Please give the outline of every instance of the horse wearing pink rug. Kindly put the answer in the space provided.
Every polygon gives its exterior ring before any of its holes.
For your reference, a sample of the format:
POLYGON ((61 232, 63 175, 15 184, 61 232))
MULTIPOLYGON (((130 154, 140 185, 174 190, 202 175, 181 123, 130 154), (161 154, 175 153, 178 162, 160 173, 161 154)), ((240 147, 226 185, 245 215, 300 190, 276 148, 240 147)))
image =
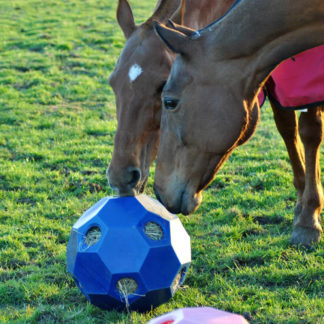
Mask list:
MULTIPOLYGON (((109 182, 113 188, 117 189, 120 195, 132 195, 143 191, 149 174, 149 168, 156 154, 159 141, 161 108, 160 94, 169 74, 175 55, 159 42, 153 31, 153 19, 166 23, 169 17, 176 22, 197 28, 202 27, 224 14, 232 4, 233 0, 224 1, 216 0, 181 0, 164 0, 160 1, 151 17, 139 27, 135 25, 133 15, 127 0, 119 0, 117 12, 117 19, 126 37, 127 41, 113 73, 110 78, 110 82, 115 92, 116 98, 118 126, 115 138, 114 152, 108 171, 109 182)), ((294 176, 294 182, 298 195, 296 212, 299 212, 301 199, 305 184, 305 159, 298 130, 299 126, 295 112, 282 110, 276 98, 269 79, 266 85, 272 106, 277 127, 285 142, 292 164, 294 176)), ((241 144, 250 138, 254 131, 259 115, 259 110, 256 104, 249 116, 248 130, 237 144, 241 144)), ((261 103, 264 99, 264 94, 261 90, 259 97, 261 103)), ((194 33, 191 29, 182 28, 183 32, 194 33)), ((281 81, 276 77, 277 89, 281 81)), ((285 63, 284 62, 274 73, 278 72, 285 63)), ((309 103, 314 103, 313 97, 309 103)))
MULTIPOLYGON (((324 2, 320 0, 311 0, 306 3, 302 0, 274 0, 270 3, 265 1, 253 0, 237 1, 227 15, 210 26, 194 33, 167 27, 156 23, 157 33, 169 48, 179 54, 172 67, 169 77, 162 94, 163 107, 161 123, 161 133, 155 177, 155 192, 164 205, 172 212, 188 214, 196 210, 201 203, 203 190, 213 179, 216 173, 231 153, 238 145, 249 127, 251 111, 257 99, 256 96, 273 70, 277 67, 280 62, 306 50, 324 44, 324 2)), ((320 223, 320 214, 323 204, 323 192, 320 179, 319 148, 323 138, 324 128, 323 107, 319 106, 301 114, 298 126, 295 113, 275 107, 274 114, 278 128, 284 139, 290 156, 294 173, 294 184, 297 190, 297 201, 291 243, 310 245, 320 240, 322 229, 320 223)))

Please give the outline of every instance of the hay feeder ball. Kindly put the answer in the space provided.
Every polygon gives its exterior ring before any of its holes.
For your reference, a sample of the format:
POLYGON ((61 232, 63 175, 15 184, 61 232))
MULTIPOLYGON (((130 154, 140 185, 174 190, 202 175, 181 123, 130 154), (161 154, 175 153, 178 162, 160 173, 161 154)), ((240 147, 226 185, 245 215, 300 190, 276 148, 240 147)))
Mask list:
POLYGON ((193 308, 184 308, 178 309, 174 311, 163 315, 149 321, 148 324, 203 324, 201 323, 208 324, 248 324, 248 321, 244 317, 240 315, 227 312, 210 307, 197 307, 193 308))
POLYGON ((91 303, 103 309, 131 310, 146 311, 168 301, 184 281, 191 259, 190 238, 177 216, 168 212, 159 202, 145 195, 140 195, 135 197, 107 197, 102 199, 84 213, 73 226, 67 248, 67 269, 72 275, 80 290, 91 303))

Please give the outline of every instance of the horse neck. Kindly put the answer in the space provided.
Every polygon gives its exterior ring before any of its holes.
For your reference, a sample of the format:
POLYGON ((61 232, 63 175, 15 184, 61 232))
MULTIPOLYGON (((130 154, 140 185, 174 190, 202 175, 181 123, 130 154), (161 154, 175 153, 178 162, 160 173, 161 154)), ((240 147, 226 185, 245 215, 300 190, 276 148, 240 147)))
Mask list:
POLYGON ((181 24, 194 29, 198 29, 202 28, 211 23, 225 14, 234 1, 235 0, 182 0, 181 6, 178 9, 172 18, 176 23, 181 24))
POLYGON ((303 0, 272 0, 270 5, 269 1, 251 0, 245 0, 240 3, 223 19, 203 32, 202 30, 203 37, 206 37, 207 47, 211 53, 212 57, 218 61, 227 60, 233 61, 242 60, 242 70, 245 69, 245 77, 251 81, 251 87, 255 89, 256 83, 260 84, 280 62, 300 52, 319 45, 324 44, 324 0, 308 0, 307 3, 303 0))

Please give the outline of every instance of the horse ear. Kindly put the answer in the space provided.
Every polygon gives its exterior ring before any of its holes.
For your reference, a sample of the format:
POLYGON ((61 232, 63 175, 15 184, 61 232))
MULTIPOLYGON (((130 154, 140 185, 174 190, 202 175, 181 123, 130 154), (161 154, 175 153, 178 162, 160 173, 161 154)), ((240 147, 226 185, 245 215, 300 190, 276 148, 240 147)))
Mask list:
POLYGON ((179 7, 181 10, 182 6, 180 7, 181 1, 182 0, 160 0, 156 7, 152 16, 152 17, 148 19, 148 22, 151 22, 155 20, 158 21, 162 22, 166 22, 168 18, 170 18, 175 12, 179 7))
POLYGON ((167 26, 169 27, 169 26, 173 29, 178 31, 186 35, 187 36, 191 36, 194 32, 195 34, 195 30, 185 26, 177 24, 171 20, 168 20, 168 22, 167 26))
POLYGON ((157 34, 161 39, 169 48, 171 50, 176 53, 181 54, 185 54, 190 52, 189 49, 190 38, 188 37, 184 34, 173 29, 166 27, 166 26, 155 21, 154 24, 154 28, 157 34))
POLYGON ((130 6, 127 0, 119 0, 117 11, 117 20, 127 40, 131 35, 135 31, 136 27, 132 11, 130 6))

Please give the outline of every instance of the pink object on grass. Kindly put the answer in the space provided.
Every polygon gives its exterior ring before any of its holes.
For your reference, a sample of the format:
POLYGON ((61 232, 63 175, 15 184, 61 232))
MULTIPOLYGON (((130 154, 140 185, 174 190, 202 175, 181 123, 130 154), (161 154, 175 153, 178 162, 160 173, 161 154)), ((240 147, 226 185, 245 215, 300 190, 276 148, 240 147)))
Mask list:
POLYGON ((248 322, 243 316, 219 310, 209 307, 199 307, 195 308, 182 308, 158 317, 149 321, 147 324, 247 324, 248 322))

